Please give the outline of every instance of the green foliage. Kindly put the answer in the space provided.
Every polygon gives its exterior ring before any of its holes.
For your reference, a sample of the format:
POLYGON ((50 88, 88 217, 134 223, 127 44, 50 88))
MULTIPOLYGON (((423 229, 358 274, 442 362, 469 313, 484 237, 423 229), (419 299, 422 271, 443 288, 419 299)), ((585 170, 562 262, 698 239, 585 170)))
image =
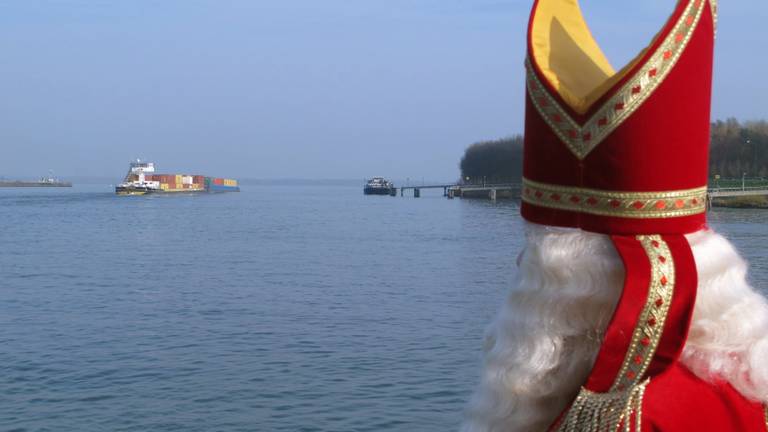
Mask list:
POLYGON ((520 135, 493 141, 486 141, 473 144, 467 148, 461 160, 460 165, 463 181, 471 183, 479 183, 484 181, 490 183, 520 182, 522 174, 523 139, 520 135))
POLYGON ((725 121, 718 121, 712 124, 711 136, 712 136, 710 155, 710 176, 719 175, 723 178, 741 178, 745 173, 747 177, 768 177, 768 121, 757 121, 741 123, 732 118, 725 121))

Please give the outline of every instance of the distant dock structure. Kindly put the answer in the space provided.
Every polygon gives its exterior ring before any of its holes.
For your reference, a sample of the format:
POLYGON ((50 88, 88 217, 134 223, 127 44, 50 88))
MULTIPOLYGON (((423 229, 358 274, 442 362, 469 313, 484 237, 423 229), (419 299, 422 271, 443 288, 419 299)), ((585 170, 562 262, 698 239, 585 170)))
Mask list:
POLYGON ((42 177, 38 180, 11 180, 0 178, 0 187, 12 188, 35 187, 72 187, 72 183, 67 181, 63 181, 53 176, 53 172, 51 170, 49 175, 42 177))
POLYGON ((406 186, 399 188, 401 197, 404 196, 406 191, 412 191, 413 197, 418 198, 421 196, 421 190, 426 189, 443 189, 443 196, 448 196, 448 190, 457 186, 456 184, 436 184, 434 185, 406 186))
POLYGON ((442 189, 444 197, 451 199, 456 198, 484 198, 494 200, 501 198, 520 198, 521 183, 463 184, 453 183, 451 184, 437 184, 400 187, 400 197, 405 196, 407 191, 412 191, 413 198, 420 198, 422 190, 438 189, 442 189))

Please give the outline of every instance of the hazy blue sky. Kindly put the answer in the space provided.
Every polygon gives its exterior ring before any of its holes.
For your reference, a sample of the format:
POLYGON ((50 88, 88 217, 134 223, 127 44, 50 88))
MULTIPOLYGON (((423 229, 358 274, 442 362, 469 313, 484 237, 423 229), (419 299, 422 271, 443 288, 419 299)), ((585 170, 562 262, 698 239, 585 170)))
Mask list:
MULTIPOLYGON (((252 178, 361 178, 373 175, 401 178, 455 179, 458 161, 468 143, 521 133, 523 113, 525 27, 532 0, 0 0, 0 176, 35 176, 53 168, 59 175, 122 176, 130 159, 139 156, 156 161, 162 171, 179 171, 252 178)), ((713 117, 765 118, 768 101, 767 4, 765 0, 721 0, 713 117)), ((674 0, 581 0, 593 32, 615 66, 621 66, 646 44, 672 11, 674 0)))

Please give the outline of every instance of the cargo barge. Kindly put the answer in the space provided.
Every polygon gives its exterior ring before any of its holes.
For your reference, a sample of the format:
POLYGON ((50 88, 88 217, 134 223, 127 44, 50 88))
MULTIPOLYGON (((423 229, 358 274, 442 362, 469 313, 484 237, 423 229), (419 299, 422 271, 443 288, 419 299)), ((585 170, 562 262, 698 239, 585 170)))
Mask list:
POLYGON ((150 194, 216 192, 239 192, 240 190, 237 180, 231 179, 211 177, 200 175, 178 174, 159 174, 155 173, 154 163, 137 160, 130 164, 129 170, 122 183, 118 184, 115 189, 116 195, 141 195, 150 194))

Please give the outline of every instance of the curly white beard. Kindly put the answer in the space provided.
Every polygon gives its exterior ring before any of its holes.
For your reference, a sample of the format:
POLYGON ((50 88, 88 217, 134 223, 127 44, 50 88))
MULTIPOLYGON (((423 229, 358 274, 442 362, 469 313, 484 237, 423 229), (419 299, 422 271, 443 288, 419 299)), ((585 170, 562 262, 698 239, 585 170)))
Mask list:
MULTIPOLYGON (((608 236, 571 229, 554 228, 528 224, 526 228, 526 246, 519 260, 517 282, 486 334, 484 367, 480 384, 471 401, 462 430, 466 432, 527 432, 544 431, 576 396, 593 366, 601 340, 622 291, 624 275, 623 264, 608 236)), ((754 400, 768 401, 768 302, 746 282, 747 266, 727 240, 707 229, 687 236, 695 257, 699 280, 698 292, 691 329, 682 357, 683 363, 704 380, 727 380, 745 396, 754 400)))

